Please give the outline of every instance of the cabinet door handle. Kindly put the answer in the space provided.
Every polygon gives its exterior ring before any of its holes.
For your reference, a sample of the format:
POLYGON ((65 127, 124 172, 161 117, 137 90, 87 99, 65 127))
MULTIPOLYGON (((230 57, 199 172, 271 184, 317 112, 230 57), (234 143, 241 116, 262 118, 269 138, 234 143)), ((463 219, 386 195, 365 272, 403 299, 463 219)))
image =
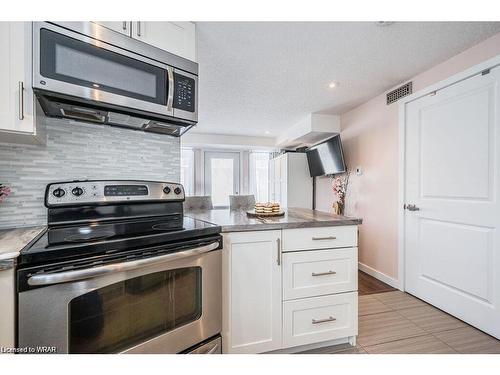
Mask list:
POLYGON ((337 319, 331 316, 325 319, 312 319, 312 324, 318 324, 328 322, 334 321, 337 319))
POLYGON ((312 240, 334 240, 337 238, 334 236, 329 236, 325 237, 312 237, 312 240))
POLYGON ((19 98, 18 96, 19 106, 19 120, 23 120, 24 118, 24 86, 23 81, 19 81, 18 86, 19 94, 18 92, 19 98))
POLYGON ((318 276, 333 275, 337 273, 334 271, 328 270, 330 271, 317 273, 313 272, 312 272, 311 276, 318 276))
POLYGON ((125 32, 127 29, 127 21, 123 21, 122 23, 122 27, 125 32))
POLYGON ((281 239, 279 238, 277 238, 277 263, 279 267, 281 264, 281 239))
POLYGON ((140 37, 141 35, 141 21, 137 21, 137 36, 140 37))

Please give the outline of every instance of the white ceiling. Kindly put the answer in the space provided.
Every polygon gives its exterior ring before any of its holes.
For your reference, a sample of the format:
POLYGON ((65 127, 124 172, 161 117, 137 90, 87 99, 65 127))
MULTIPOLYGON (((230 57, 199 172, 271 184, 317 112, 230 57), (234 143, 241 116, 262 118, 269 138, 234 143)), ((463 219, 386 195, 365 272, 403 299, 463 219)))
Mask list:
POLYGON ((317 112, 339 114, 352 108, 500 31, 500 22, 397 22, 389 26, 381 27, 372 22, 288 22, 284 23, 244 22, 197 22, 199 71, 200 75, 199 104, 199 123, 194 132, 205 133, 262 136, 275 137, 309 113, 317 112), (331 81, 339 81, 339 86, 332 90, 327 87, 331 81))

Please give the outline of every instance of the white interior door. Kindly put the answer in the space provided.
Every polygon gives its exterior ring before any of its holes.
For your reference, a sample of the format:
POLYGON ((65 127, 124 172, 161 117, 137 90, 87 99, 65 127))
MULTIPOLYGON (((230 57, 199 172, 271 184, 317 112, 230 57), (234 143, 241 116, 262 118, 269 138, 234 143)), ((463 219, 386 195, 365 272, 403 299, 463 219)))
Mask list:
POLYGON ((205 165, 204 179, 205 181, 205 195, 211 195, 213 206, 217 208, 229 207, 229 195, 238 195, 240 188, 240 154, 237 152, 216 152, 208 151, 204 153, 205 165))
POLYGON ((500 339, 500 244, 498 232, 500 228, 500 127, 499 120, 500 102, 499 91, 500 69, 496 68, 484 75, 478 75, 441 90, 436 93, 407 104, 406 115, 405 240, 405 288, 410 293, 500 339))

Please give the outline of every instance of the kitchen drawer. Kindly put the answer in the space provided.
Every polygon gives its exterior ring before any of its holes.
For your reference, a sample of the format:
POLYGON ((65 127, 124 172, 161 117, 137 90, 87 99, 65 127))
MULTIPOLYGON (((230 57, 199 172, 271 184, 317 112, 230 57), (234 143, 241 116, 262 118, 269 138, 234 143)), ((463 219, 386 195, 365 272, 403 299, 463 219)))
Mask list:
POLYGON ((358 303, 357 292, 353 292, 328 296, 316 297, 283 302, 283 341, 284 347, 289 347, 303 345, 353 336, 357 335, 358 329, 358 321, 357 317, 358 303))
POLYGON ((357 225, 351 226, 322 227, 312 228, 286 229, 282 230, 283 250, 284 252, 291 251, 317 249, 321 249, 347 247, 356 247, 358 234, 357 225))
POLYGON ((291 252, 283 253, 283 299, 286 300, 324 295, 335 293, 357 291, 357 248, 343 248, 341 249, 336 249, 309 251, 291 252))

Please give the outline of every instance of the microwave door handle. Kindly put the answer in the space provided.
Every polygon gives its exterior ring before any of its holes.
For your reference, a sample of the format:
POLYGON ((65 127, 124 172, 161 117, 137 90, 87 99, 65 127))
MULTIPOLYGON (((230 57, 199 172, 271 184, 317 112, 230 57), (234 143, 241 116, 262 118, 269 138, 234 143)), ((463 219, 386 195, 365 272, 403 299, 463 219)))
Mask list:
POLYGON ((64 283, 98 277, 112 273, 121 272, 172 261, 194 256, 209 252, 219 247, 219 242, 213 242, 213 243, 187 250, 178 252, 155 257, 113 264, 75 271, 69 271, 51 274, 46 274, 34 275, 28 278, 28 284, 31 286, 41 286, 64 283))
POLYGON ((174 75, 172 66, 167 68, 168 79, 167 88, 168 92, 167 101, 167 110, 169 113, 173 112, 173 108, 174 88, 174 75))

